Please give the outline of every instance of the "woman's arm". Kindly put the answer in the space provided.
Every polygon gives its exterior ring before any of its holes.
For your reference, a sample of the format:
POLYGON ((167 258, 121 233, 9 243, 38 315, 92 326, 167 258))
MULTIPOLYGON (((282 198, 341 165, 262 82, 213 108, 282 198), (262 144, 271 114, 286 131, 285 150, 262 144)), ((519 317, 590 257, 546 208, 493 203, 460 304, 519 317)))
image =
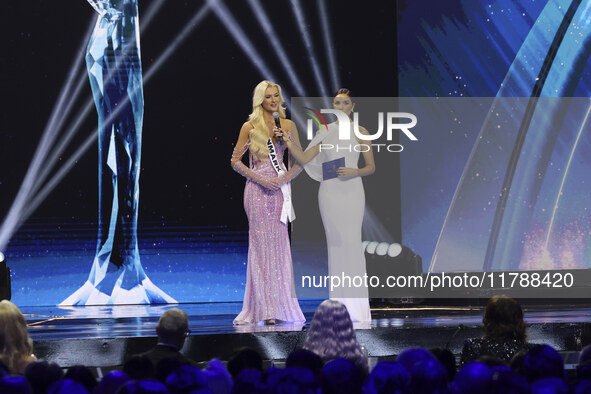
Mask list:
MULTIPOLYGON (((293 149, 296 149, 296 143, 300 153, 301 149, 298 142, 297 144, 291 136, 291 132, 295 126, 295 123, 289 120, 284 121, 290 124, 286 126, 290 129, 286 133, 279 129, 274 129, 276 137, 281 136, 285 142, 289 150, 289 154, 293 154, 293 149)), ((292 166, 291 155, 288 160, 289 164, 288 171, 279 178, 281 186, 282 185, 290 181, 299 175, 303 169, 301 165, 296 161, 292 166)), ((297 129, 295 131, 297 134, 297 129)))
MULTIPOLYGON (((340 167, 337 171, 337 175, 341 178, 350 178, 358 176, 365 176, 373 174, 375 171, 375 163, 371 144, 366 141, 361 139, 356 136, 358 144, 364 147, 362 152, 365 164, 363 168, 356 169, 345 167, 340 167)), ((365 135, 369 135, 369 132, 364 128, 360 126, 359 129, 361 133, 365 135)))
POLYGON ((238 140, 234 148, 231 159, 231 167, 234 167, 240 160, 241 162, 242 157, 247 150, 249 145, 249 132, 253 127, 249 122, 245 122, 241 128, 238 140))
POLYGON ((253 181, 266 188, 273 191, 280 188, 281 184, 277 177, 266 177, 256 173, 242 162, 242 157, 247 150, 249 145, 249 134, 253 127, 249 122, 245 122, 241 128, 238 140, 232 154, 231 161, 231 165, 234 170, 249 180, 253 181))
POLYGON ((285 138, 287 146, 291 153, 300 165, 304 165, 314 158, 319 152, 320 146, 318 145, 312 147, 304 152, 301 146, 299 135, 295 122, 291 121, 291 128, 287 138, 285 138))

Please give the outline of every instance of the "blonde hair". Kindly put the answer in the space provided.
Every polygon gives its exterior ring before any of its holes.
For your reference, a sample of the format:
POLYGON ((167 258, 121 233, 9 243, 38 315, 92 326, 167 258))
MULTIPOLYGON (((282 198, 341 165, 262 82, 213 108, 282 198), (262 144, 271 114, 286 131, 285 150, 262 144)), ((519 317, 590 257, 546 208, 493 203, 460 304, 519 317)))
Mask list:
POLYGON ((284 100, 281 88, 278 84, 267 80, 263 80, 254 88, 252 103, 252 112, 249 116, 249 120, 253 127, 249 134, 250 142, 250 152, 259 160, 265 160, 269 152, 267 145, 269 137, 270 131, 264 120, 262 104, 265 98, 267 88, 277 87, 280 98, 280 104, 277 112, 278 112, 281 118, 286 118, 285 111, 283 106, 284 100))
POLYGON ((8 300, 2 300, 0 303, 0 359, 11 371, 16 372, 23 360, 31 356, 33 349, 33 343, 28 333, 25 318, 17 306, 8 300))

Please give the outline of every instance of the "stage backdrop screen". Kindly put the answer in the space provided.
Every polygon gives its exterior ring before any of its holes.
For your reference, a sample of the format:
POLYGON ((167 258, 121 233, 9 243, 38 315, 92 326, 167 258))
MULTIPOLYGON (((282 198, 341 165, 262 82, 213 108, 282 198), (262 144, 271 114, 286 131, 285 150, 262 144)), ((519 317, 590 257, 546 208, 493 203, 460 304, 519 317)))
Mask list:
POLYGON ((444 4, 422 1, 402 1, 398 3, 399 90, 401 102, 418 103, 417 97, 437 97, 441 99, 420 105, 425 115, 418 141, 401 153, 401 179, 403 243, 422 257, 424 273, 591 269, 591 213, 588 206, 591 190, 589 181, 591 142, 589 117, 591 85, 591 65, 588 42, 591 32, 588 27, 589 7, 583 2, 555 1, 485 1, 455 0, 444 4), (430 116, 424 105, 432 105, 430 116))

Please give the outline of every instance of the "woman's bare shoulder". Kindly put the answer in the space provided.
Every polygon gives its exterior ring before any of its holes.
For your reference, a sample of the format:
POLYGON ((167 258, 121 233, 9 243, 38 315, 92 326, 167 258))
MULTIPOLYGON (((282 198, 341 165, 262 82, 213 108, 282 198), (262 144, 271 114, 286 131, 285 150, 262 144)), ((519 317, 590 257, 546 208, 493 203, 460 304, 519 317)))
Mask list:
POLYGON ((243 130, 249 131, 253 129, 255 129, 254 128, 253 124, 249 121, 245 121, 247 122, 244 122, 241 128, 241 132, 243 130))

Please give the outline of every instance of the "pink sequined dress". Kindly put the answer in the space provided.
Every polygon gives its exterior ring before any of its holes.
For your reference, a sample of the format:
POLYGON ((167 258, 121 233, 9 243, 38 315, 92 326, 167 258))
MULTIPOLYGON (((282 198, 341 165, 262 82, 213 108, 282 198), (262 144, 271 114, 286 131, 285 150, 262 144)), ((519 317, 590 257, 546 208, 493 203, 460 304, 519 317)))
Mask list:
MULTIPOLYGON (((292 261, 287 225, 281 222, 280 218, 283 204, 283 196, 281 190, 271 191, 252 181, 247 180, 244 195, 244 207, 249 221, 249 241, 246 286, 242 310, 234 320, 234 324, 250 324, 270 319, 287 322, 303 322, 305 319, 295 294, 292 261)), ((270 161, 254 161, 251 155, 250 166, 257 174, 276 178, 277 174, 270 161)), ((283 167, 283 156, 286 149, 285 145, 276 144, 275 148, 283 167)))

